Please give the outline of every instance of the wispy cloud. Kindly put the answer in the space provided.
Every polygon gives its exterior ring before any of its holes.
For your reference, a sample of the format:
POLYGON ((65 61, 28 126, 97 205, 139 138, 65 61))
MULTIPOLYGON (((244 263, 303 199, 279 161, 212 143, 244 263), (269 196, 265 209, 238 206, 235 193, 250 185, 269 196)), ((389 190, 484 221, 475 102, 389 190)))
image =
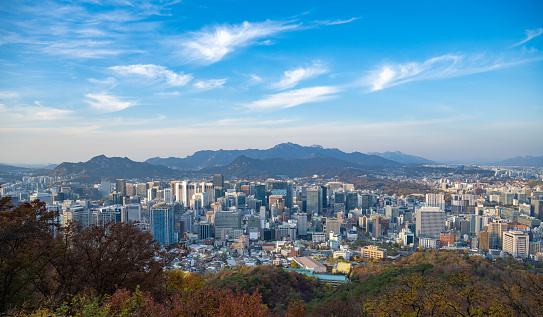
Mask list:
POLYGON ((264 120, 257 117, 246 117, 244 118, 230 118, 222 119, 211 122, 195 124, 194 127, 201 126, 207 126, 211 127, 220 126, 234 126, 238 127, 243 126, 250 126, 248 127, 260 126, 267 125, 265 126, 281 125, 294 122, 296 120, 290 119, 264 120))
POLYGON ((272 95, 267 96, 263 99, 246 105, 249 109, 258 110, 274 110, 294 107, 302 104, 320 102, 334 98, 334 94, 340 91, 339 88, 327 86, 320 86, 316 87, 306 88, 288 91, 272 95))
POLYGON ((251 23, 246 21, 241 24, 235 25, 224 25, 212 27, 207 27, 199 31, 190 33, 187 38, 181 39, 180 44, 182 47, 182 55, 191 60, 203 64, 211 64, 220 61, 226 55, 239 48, 254 44, 259 40, 279 33, 295 29, 300 25, 288 22, 267 21, 259 23, 251 23))
POLYGON ((536 37, 541 36, 539 35, 543 34, 543 28, 537 28, 539 29, 531 30, 526 30, 525 32, 526 38, 519 42, 513 45, 513 47, 521 45, 531 40, 536 37))
POLYGON ((33 102, 36 106, 21 105, 16 107, 7 107, 4 105, 0 105, 0 112, 5 119, 10 120, 18 120, 31 121, 35 120, 42 121, 47 121, 63 119, 73 114, 73 111, 69 110, 60 109, 44 106, 38 101, 33 102))
POLYGON ((0 91, 0 99, 10 99, 18 97, 18 94, 16 92, 4 91, 0 91))
POLYGON ((359 17, 354 17, 346 20, 342 20, 340 19, 329 21, 319 21, 320 24, 329 25, 336 25, 349 23, 359 19, 359 17))
POLYGON ((109 68, 112 70, 123 76, 134 75, 139 75, 151 80, 163 80, 167 83, 172 86, 184 86, 193 79, 193 74, 176 73, 166 68, 165 66, 149 64, 144 65, 140 64, 135 65, 115 66, 109 68))
POLYGON ((197 89, 207 90, 219 88, 222 88, 225 83, 226 83, 227 79, 228 78, 224 78, 222 79, 215 79, 196 81, 198 82, 194 83, 194 87, 199 88, 197 89))
POLYGON ((313 65, 308 67, 302 67, 287 71, 285 71, 280 81, 271 85, 271 87, 280 90, 282 90, 295 87, 300 81, 314 77, 328 72, 327 68, 318 61, 313 63, 313 65))
POLYGON ((104 93, 98 94, 86 94, 85 97, 89 99, 85 100, 91 107, 106 113, 118 111, 128 108, 132 106, 137 105, 137 101, 123 101, 118 97, 104 93))
POLYGON ((413 81, 427 80, 448 78, 462 76, 494 70, 533 61, 542 60, 543 56, 536 51, 523 52, 530 55, 507 56, 503 55, 495 57, 482 54, 472 55, 464 55, 448 54, 432 58, 422 62, 413 62, 402 64, 387 64, 380 67, 362 79, 362 85, 370 87, 370 91, 376 91, 413 81))

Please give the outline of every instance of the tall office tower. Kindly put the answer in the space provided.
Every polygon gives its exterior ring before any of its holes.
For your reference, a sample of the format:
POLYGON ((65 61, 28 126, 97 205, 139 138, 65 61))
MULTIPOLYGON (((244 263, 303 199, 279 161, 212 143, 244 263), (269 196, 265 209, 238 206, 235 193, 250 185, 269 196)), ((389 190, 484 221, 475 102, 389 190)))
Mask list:
POLYGON ((116 182, 116 191, 122 195, 122 196, 126 196, 126 180, 122 179, 117 179, 116 182))
POLYGON ((171 188, 167 188, 163 190, 163 198, 166 203, 173 203, 174 201, 173 189, 171 188))
POLYGON ((334 193, 334 203, 342 203, 344 204, 346 200, 345 197, 345 192, 341 191, 337 191, 335 192, 334 193))
POLYGON ((215 238, 221 237, 222 230, 226 230, 230 235, 234 232, 232 231, 241 228, 241 213, 236 212, 223 211, 225 212, 216 212, 214 220, 215 230, 215 238))
POLYGON ((224 187, 224 179, 223 175, 219 174, 215 174, 213 178, 213 186, 216 187, 224 187))
POLYGON ((177 201, 178 191, 177 193, 178 188, 177 184, 181 182, 179 181, 171 181, 170 186, 170 187, 173 191, 174 200, 177 201))
POLYGON ((152 187, 147 190, 147 199, 148 201, 153 200, 157 198, 157 189, 156 187, 152 187))
POLYGON ((206 239, 210 237, 212 237, 212 225, 210 222, 206 221, 203 221, 199 223, 198 231, 198 238, 201 239, 206 239))
POLYGON ((361 209, 364 210, 370 209, 370 208, 372 205, 372 196, 369 194, 363 194, 360 196, 361 200, 361 209))
POLYGON ((325 226, 326 239, 328 239, 330 235, 331 231, 332 232, 335 234, 340 234, 340 229, 341 223, 339 219, 335 218, 328 218, 327 217, 325 226))
POLYGON ((203 182, 199 184, 199 188, 198 192, 201 193, 206 193, 208 194, 209 202, 214 202, 214 188, 213 183, 207 183, 203 182))
POLYGON ((269 180, 268 181, 268 190, 272 191, 271 192, 271 195, 280 195, 284 196, 285 202, 285 206, 288 208, 292 208, 293 200, 293 185, 292 181, 269 180))
POLYGON ((488 231, 480 231, 478 235, 479 239, 479 247, 478 247, 480 250, 488 252, 490 248, 490 236, 488 231))
POLYGON ((320 187, 313 187, 311 188, 307 188, 306 193, 307 193, 306 204, 306 210, 308 214, 316 214, 321 215, 323 210, 322 203, 322 192, 320 187))
POLYGON ((267 205, 268 202, 266 200, 266 186, 263 184, 262 184, 258 183, 260 184, 255 184, 254 189, 254 193, 255 199, 259 200, 261 201, 263 206, 267 205))
POLYGON ((101 184, 101 190, 102 198, 108 198, 110 193, 111 193, 111 182, 107 181, 102 181, 101 184))
POLYGON ((129 204, 125 206, 126 208, 126 221, 124 222, 140 222, 141 220, 141 205, 139 204, 129 204))
POLYGON ((261 221, 267 220, 266 219, 266 215, 267 215, 266 211, 266 207, 265 206, 261 206, 260 209, 260 213, 259 213, 261 221))
POLYGON ((532 198, 531 203, 531 213, 530 211, 531 216, 535 217, 536 219, 543 220, 543 200, 539 199, 532 198))
POLYGON ((320 186, 321 190, 322 204, 323 209, 328 207, 328 187, 326 186, 320 186))
POLYGON ((174 210, 172 204, 160 203, 154 205, 150 210, 149 216, 150 220, 150 227, 152 235, 159 244, 166 246, 176 243, 175 239, 174 224, 174 210))
POLYGON ((491 249, 498 248, 502 248, 503 244, 503 232, 507 232, 507 222, 503 221, 499 220, 501 221, 495 221, 491 223, 489 223, 487 228, 488 228, 490 244, 489 246, 491 249))
POLYGON ((442 210, 445 210, 445 195, 443 194, 437 194, 429 193, 431 194, 426 194, 426 202, 427 206, 434 207, 438 207, 442 210))
POLYGON ((178 190, 177 188, 178 196, 176 200, 176 201, 182 203, 184 207, 190 207, 190 201, 195 193, 196 193, 197 185, 198 184, 192 183, 189 181, 181 181, 183 182, 177 184, 178 190))
POLYGON ((424 206, 416 211, 416 236, 418 237, 425 236, 429 237, 438 238, 440 234, 444 229, 445 221, 445 212, 438 207, 432 207, 424 206))
POLYGON ((297 213, 295 216, 295 217, 297 221, 297 232, 298 236, 303 236, 307 235, 307 213, 297 213))
POLYGON ((183 213, 182 213, 180 217, 180 236, 183 236, 185 232, 190 232, 192 233, 194 229, 193 227, 194 217, 194 212, 192 211, 187 211, 183 213))
POLYGON ((346 213, 358 208, 358 193, 356 192, 348 192, 346 198, 345 208, 346 213))
POLYGON ((204 208, 207 208, 209 205, 209 196, 208 194, 204 192, 205 193, 198 193, 194 194, 191 201, 192 201, 195 203, 191 205, 191 209, 195 209, 196 210, 204 208), (200 208, 195 208, 196 204, 197 205, 196 201, 199 201, 200 208))
POLYGON ((149 188, 149 185, 146 183, 138 183, 136 186, 136 195, 140 197, 147 197, 147 192, 149 188))
POLYGON ((132 184, 126 186, 126 196, 135 196, 136 194, 136 186, 132 184))
POLYGON ((519 231, 507 231, 503 233, 503 251, 504 251, 510 254, 514 257, 527 258, 529 255, 529 236, 519 231))

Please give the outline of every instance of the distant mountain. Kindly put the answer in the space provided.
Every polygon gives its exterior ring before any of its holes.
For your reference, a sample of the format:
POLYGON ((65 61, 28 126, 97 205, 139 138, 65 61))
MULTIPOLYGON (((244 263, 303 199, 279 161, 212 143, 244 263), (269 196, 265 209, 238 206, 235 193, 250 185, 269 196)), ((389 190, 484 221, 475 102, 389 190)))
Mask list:
POLYGON ((174 176, 180 175, 180 171, 173 170, 165 166, 159 166, 146 163, 135 162, 127 158, 115 157, 108 158, 102 154, 93 158, 86 162, 72 163, 64 162, 45 175, 56 177, 74 176, 78 179, 92 181, 98 181, 102 178, 110 178, 114 179, 119 178, 130 179, 139 178, 143 179, 174 176))
POLYGON ((358 152, 348 153, 343 152, 337 149, 326 149, 319 145, 307 146, 302 146, 288 142, 279 144, 272 148, 264 150, 253 149, 239 150, 223 150, 213 151, 209 150, 196 152, 192 155, 182 158, 161 158, 157 157, 149 159, 144 162, 157 165, 163 165, 179 169, 196 170, 207 167, 227 165, 231 163, 237 158, 241 156, 254 159, 270 159, 274 158, 283 159, 305 159, 318 157, 327 158, 333 158, 360 165, 369 166, 383 166, 398 167, 404 165, 377 155, 369 155, 358 152))
POLYGON ((23 167, 19 167, 0 163, 0 173, 4 174, 5 173, 16 173, 21 172, 30 171, 31 169, 23 167))
POLYGON ((388 152, 381 153, 375 152, 371 153, 367 153, 371 155, 376 155, 384 158, 404 164, 437 164, 436 162, 422 157, 411 155, 409 155, 399 151, 392 152, 386 151, 388 152))
POLYGON ((493 163, 490 163, 486 165, 495 166, 508 166, 529 167, 534 167, 538 168, 543 167, 543 156, 536 157, 528 156, 519 156, 517 157, 508 159, 493 163))
POLYGON ((240 156, 228 165, 204 168, 199 172, 207 174, 214 174, 218 173, 229 177, 232 176, 243 178, 244 177, 275 177, 279 175, 283 175, 289 177, 309 177, 316 174, 331 177, 343 175, 347 173, 351 176, 356 175, 367 175, 372 173, 364 169, 364 166, 329 157, 316 157, 304 159, 284 159, 280 158, 254 159, 244 156, 240 156))

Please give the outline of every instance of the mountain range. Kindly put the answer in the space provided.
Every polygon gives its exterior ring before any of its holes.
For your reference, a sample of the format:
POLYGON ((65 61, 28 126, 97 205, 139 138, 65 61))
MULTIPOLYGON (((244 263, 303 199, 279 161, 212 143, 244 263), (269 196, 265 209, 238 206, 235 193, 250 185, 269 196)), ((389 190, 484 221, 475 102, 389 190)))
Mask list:
POLYGON ((163 165, 177 169, 192 170, 199 170, 203 168, 215 166, 223 166, 231 163, 238 157, 243 156, 253 159, 305 159, 318 157, 325 158, 332 158, 364 166, 382 166, 397 167, 407 164, 431 164, 435 162, 419 157, 404 154, 400 152, 390 152, 365 154, 358 152, 347 153, 335 148, 324 148, 318 145, 304 146, 288 142, 277 145, 269 149, 261 150, 257 149, 235 150, 220 150, 212 151, 210 150, 198 151, 184 158, 178 158, 174 157, 164 158, 157 157, 148 159, 144 162, 156 165, 163 165))

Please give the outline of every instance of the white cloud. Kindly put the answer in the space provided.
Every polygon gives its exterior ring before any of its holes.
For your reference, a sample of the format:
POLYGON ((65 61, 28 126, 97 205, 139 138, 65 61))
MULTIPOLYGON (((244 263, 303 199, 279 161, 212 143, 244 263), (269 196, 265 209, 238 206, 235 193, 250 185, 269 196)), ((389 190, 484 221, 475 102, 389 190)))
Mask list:
POLYGON ((531 30, 526 30, 525 32, 526 38, 523 40, 519 42, 512 46, 518 46, 523 44, 529 41, 534 38, 540 36, 542 33, 543 35, 543 28, 537 28, 539 29, 531 30))
POLYGON ((515 56, 508 56, 502 55, 497 57, 493 56, 487 56, 483 54, 471 55, 462 55, 448 54, 432 58, 422 62, 413 62, 402 64, 385 64, 362 79, 362 85, 370 87, 370 91, 376 91, 413 81, 449 78, 462 76, 494 70, 532 61, 542 60, 543 56, 536 51, 531 51, 515 56), (524 56, 529 53, 533 56, 524 56))
POLYGON ((92 107, 98 110, 105 112, 113 112, 122 110, 132 106, 137 105, 137 102, 133 101, 122 101, 117 97, 103 93, 101 94, 86 94, 85 97, 90 98, 84 101, 92 107))
POLYGON ((346 20, 339 20, 341 19, 330 21, 325 21, 321 22, 322 24, 327 25, 336 25, 349 23, 354 21, 360 18, 356 17, 353 17, 353 18, 346 20))
POLYGON ((176 73, 170 70, 163 66, 150 64, 142 65, 144 64, 137 64, 133 65, 118 66, 110 67, 110 69, 118 73, 118 74, 126 76, 131 75, 139 75, 154 80, 158 79, 166 81, 169 85, 174 86, 184 86, 193 79, 193 74, 176 73))
POLYGON ((226 55, 232 52, 236 49, 250 45, 263 38, 282 32, 291 30, 296 28, 300 25, 286 22, 278 22, 267 20, 269 21, 258 23, 251 23, 246 21, 238 25, 224 25, 211 28, 205 28, 199 31, 191 33, 188 39, 183 39, 180 44, 183 47, 182 54, 191 60, 205 64, 211 64, 219 61, 226 55))
POLYGON ((263 99, 246 105, 246 107, 256 110, 271 110, 288 108, 307 103, 322 102, 335 97, 334 94, 340 91, 338 88, 325 86, 320 86, 316 87, 306 88, 288 91, 272 95, 270 95, 263 99))
POLYGON ((203 90, 207 90, 219 88, 222 88, 225 83, 226 83, 227 79, 228 78, 223 78, 225 79, 213 79, 202 81, 197 81, 194 85, 195 87, 203 90))
POLYGON ((328 72, 328 69, 323 65, 318 62, 314 62, 313 65, 305 68, 302 67, 287 71, 285 71, 280 81, 276 83, 272 84, 272 87, 279 90, 282 90, 295 87, 300 81, 314 77, 328 72))

